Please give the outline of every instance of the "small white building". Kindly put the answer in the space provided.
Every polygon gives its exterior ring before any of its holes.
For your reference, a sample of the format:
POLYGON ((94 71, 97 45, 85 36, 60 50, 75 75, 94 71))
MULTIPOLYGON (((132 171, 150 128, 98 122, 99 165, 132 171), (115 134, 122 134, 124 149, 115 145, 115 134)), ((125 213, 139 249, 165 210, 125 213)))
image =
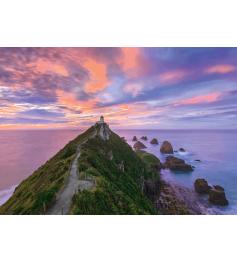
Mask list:
POLYGON ((104 122, 104 118, 105 117, 101 116, 99 121, 96 123, 101 124, 106 122, 104 122))

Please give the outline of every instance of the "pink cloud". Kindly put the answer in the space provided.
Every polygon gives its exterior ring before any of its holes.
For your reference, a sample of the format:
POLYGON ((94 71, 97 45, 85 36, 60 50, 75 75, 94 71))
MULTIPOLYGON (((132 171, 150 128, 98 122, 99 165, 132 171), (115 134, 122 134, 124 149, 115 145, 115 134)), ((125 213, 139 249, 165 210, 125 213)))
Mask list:
POLYGON ((40 74, 48 72, 52 72, 63 76, 69 76, 69 74, 65 66, 60 63, 52 62, 47 59, 38 58, 35 62, 28 64, 29 67, 34 67, 35 71, 40 74))
POLYGON ((236 71, 236 67, 232 65, 226 64, 221 64, 213 66, 212 66, 206 69, 205 72, 205 73, 210 74, 223 74, 230 73, 236 71))
POLYGON ((171 71, 165 72, 161 74, 160 74, 158 78, 159 78, 160 82, 164 84, 169 83, 173 83, 178 82, 182 80, 188 75, 189 75, 189 72, 182 70, 175 70, 171 71))
POLYGON ((220 98, 221 94, 220 92, 216 92, 206 95, 204 95, 192 97, 193 98, 184 99, 175 104, 176 106, 179 105, 189 105, 205 103, 209 103, 214 102, 218 100, 220 98))

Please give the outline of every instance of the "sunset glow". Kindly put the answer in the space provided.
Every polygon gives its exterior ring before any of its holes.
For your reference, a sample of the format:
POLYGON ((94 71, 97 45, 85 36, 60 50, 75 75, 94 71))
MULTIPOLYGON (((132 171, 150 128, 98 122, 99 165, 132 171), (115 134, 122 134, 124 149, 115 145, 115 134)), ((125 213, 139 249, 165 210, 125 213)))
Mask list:
POLYGON ((233 121, 237 115, 237 87, 236 83, 237 53, 237 48, 0 48, 0 129, 85 128, 93 124, 102 113, 110 125, 116 128, 220 128, 237 128, 237 121, 233 121))

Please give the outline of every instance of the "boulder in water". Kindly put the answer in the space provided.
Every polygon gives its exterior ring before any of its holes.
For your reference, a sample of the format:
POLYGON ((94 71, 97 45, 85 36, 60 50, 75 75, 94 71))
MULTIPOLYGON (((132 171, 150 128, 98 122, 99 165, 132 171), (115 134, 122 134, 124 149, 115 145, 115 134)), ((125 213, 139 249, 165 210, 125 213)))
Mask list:
POLYGON ((133 148, 136 150, 140 150, 146 148, 146 147, 142 142, 138 141, 133 145, 133 148))
POLYGON ((137 141, 137 137, 135 135, 132 140, 133 142, 137 141))
POLYGON ((224 191, 224 188, 222 186, 218 185, 214 185, 213 188, 217 190, 224 191))
POLYGON ((158 145, 156 144, 158 144, 158 140, 155 138, 154 138, 149 142, 152 144, 158 145))
POLYGON ((215 205, 225 206, 229 204, 227 199, 226 198, 225 191, 221 189, 212 188, 209 192, 209 202, 215 205))
POLYGON ((195 180, 194 187, 196 192, 202 194, 207 194, 210 190, 210 186, 209 186, 207 181, 205 179, 199 178, 195 180))
POLYGON ((141 139, 147 141, 147 136, 142 136, 141 139))
POLYGON ((179 151, 182 152, 186 152, 184 148, 180 148, 179 151))
POLYGON ((166 141, 164 141, 161 146, 160 151, 161 153, 166 154, 173 154, 173 148, 170 142, 166 141))
POLYGON ((181 159, 177 158, 173 156, 168 156, 166 159, 165 164, 164 162, 164 167, 174 171, 179 171, 188 172, 193 171, 193 167, 190 165, 185 163, 185 161, 181 159))

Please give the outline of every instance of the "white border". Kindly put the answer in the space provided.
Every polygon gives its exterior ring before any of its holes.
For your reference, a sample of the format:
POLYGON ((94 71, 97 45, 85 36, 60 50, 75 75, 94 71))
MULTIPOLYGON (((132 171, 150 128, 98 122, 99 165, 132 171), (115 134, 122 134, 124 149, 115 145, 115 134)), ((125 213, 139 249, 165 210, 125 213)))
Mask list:
MULTIPOLYGON (((201 0, 197 1, 185 0, 145 0, 140 1, 126 0, 115 1, 109 0, 69 0, 65 1, 43 0, 39 1, 29 0, 0 0, 0 46, 39 46, 43 47, 52 46, 196 46, 237 46, 237 40, 236 1, 230 0, 221 1, 201 0)), ((0 255, 1 261, 33 262, 56 261, 133 261, 193 261, 234 261, 236 256, 235 252, 236 220, 236 216, 66 216, 53 217, 40 216, 0 216, 0 255)))

